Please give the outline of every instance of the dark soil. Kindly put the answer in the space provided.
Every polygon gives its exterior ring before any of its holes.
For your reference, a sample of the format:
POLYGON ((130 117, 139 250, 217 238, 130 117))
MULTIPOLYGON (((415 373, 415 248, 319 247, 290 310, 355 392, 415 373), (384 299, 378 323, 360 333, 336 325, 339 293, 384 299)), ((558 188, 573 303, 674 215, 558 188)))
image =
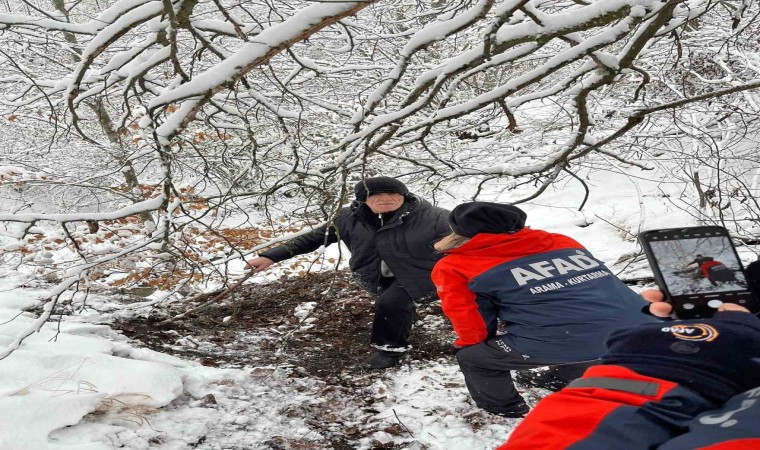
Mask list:
MULTIPOLYGON (((158 308, 150 316, 116 322, 113 326, 129 337, 154 350, 200 361, 204 365, 234 367, 288 364, 310 376, 325 379, 339 377, 341 373, 361 371, 359 363, 370 354, 369 335, 372 320, 374 296, 355 286, 348 272, 326 272, 282 279, 273 283, 243 285, 219 303, 214 303, 178 319, 165 320, 206 302, 216 294, 210 294, 158 308), (307 302, 316 302, 307 317, 294 315, 307 302)), ((415 360, 434 360, 448 355, 448 346, 454 336, 440 309, 438 301, 417 306, 418 319, 411 337, 412 350, 408 358, 415 360)))

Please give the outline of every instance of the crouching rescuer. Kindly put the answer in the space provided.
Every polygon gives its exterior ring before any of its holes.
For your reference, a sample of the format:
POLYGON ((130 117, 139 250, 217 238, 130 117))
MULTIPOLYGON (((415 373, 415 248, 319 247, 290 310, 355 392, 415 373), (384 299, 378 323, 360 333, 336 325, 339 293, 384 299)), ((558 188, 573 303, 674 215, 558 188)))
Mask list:
POLYGON ((335 221, 321 226, 308 233, 267 251, 248 261, 248 265, 257 272, 263 271, 274 263, 316 250, 322 246, 342 241, 351 252, 349 267, 360 286, 377 295, 370 341, 375 350, 363 363, 363 367, 370 369, 384 369, 395 365, 410 348, 409 341, 415 310, 414 302, 435 297, 435 289, 430 279, 431 270, 441 255, 432 248, 431 243, 449 233, 447 221, 448 211, 434 206, 408 191, 407 187, 400 181, 389 177, 373 177, 357 183, 354 190, 356 199, 347 207, 341 209, 335 221))
POLYGON ((604 265, 575 240, 563 235, 525 228, 526 213, 515 206, 485 202, 472 202, 456 206, 448 219, 453 233, 435 244, 435 248, 447 255, 436 264, 432 274, 444 310, 458 337, 452 346, 470 394, 478 406, 492 413, 508 417, 521 417, 530 409, 514 387, 510 371, 549 366, 550 384, 543 386, 556 390, 582 374, 587 367, 597 364, 605 349, 604 342, 610 331, 621 326, 652 322, 658 320, 641 312, 647 303, 615 277, 604 265), (506 333, 497 335, 498 321, 503 322, 506 333))
MULTIPOLYGON (((558 392, 544 398, 514 430, 500 450, 598 450, 602 449, 715 450, 757 450, 760 445, 760 320, 740 306, 725 302, 712 318, 674 321, 623 328, 612 333, 607 341, 608 351, 602 358, 602 364, 591 368, 581 377, 558 392)), ((660 292, 647 291, 642 294, 655 303, 665 299, 660 292)), ((665 318, 671 313, 669 305, 660 302, 658 309, 665 318)))

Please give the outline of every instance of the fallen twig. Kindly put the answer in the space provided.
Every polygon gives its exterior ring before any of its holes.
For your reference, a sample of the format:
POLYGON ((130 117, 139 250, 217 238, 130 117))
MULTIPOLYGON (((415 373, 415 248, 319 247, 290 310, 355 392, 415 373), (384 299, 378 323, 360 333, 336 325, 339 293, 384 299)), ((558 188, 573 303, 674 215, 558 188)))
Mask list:
POLYGON ((412 438, 415 438, 414 434, 409 429, 400 419, 395 410, 396 409, 392 409, 394 415, 399 423, 409 434, 412 438))
POLYGON ((161 321, 160 323, 166 323, 186 317, 189 314, 204 308, 210 304, 219 302, 233 292, 252 276, 256 273, 252 269, 240 280, 226 290, 203 303, 182 313, 161 321))

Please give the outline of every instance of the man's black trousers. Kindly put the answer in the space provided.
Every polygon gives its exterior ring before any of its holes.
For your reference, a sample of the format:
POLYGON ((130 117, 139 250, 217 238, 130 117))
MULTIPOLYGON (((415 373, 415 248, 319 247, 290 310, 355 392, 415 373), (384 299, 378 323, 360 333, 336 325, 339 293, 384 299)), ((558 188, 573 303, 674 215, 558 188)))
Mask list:
POLYGON ((546 366, 550 366, 554 376, 569 382, 576 378, 580 377, 587 368, 598 363, 598 361, 571 363, 561 363, 544 361, 523 354, 509 346, 499 338, 493 338, 479 344, 463 348, 456 353, 456 357, 465 379, 466 386, 477 406, 495 414, 508 412, 514 407, 524 401, 515 388, 511 374, 511 370, 521 370, 546 366))
POLYGON ((371 338, 372 346, 381 350, 403 352, 409 349, 409 338, 415 315, 415 309, 413 301, 407 292, 401 288, 395 278, 383 278, 380 283, 381 291, 375 302, 375 314, 372 327, 371 338))

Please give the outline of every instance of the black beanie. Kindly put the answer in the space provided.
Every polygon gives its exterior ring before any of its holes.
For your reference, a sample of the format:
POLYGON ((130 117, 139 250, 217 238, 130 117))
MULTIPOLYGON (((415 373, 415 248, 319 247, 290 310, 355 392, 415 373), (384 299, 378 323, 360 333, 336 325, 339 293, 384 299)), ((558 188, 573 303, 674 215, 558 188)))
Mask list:
POLYGON ((452 210, 449 217, 449 223, 453 231, 460 236, 470 238, 479 233, 512 233, 518 231, 524 227, 527 214, 516 206, 487 202, 472 202, 459 205, 452 210))
POLYGON ((394 178, 381 176, 379 177, 367 178, 357 183, 354 188, 356 199, 361 202, 365 202, 369 196, 381 193, 394 193, 401 194, 405 196, 409 194, 407 187, 400 181, 394 178))
POLYGON ((750 313, 729 311, 716 313, 713 318, 654 323, 613 331, 607 341, 608 351, 602 358, 602 363, 623 366, 641 374, 671 381, 693 390, 712 401, 722 403, 732 396, 760 385, 760 320, 750 313))

